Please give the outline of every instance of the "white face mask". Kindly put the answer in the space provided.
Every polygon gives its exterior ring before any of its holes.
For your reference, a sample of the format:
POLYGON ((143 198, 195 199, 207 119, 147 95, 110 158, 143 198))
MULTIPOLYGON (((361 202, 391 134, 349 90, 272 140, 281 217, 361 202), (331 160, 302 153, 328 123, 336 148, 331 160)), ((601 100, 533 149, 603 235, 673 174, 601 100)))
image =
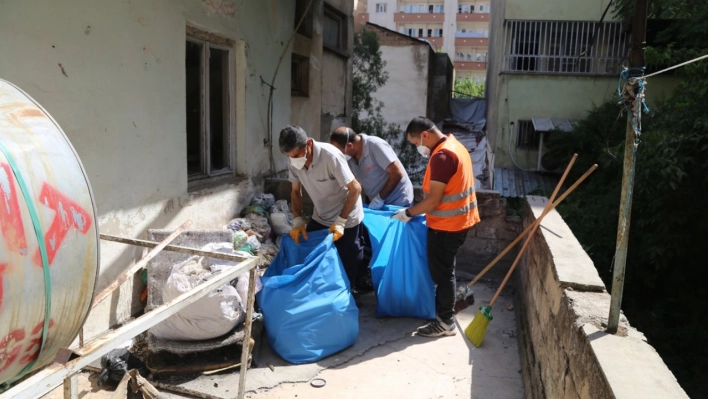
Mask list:
POLYGON ((307 162, 307 149, 303 157, 294 158, 290 158, 290 161, 293 167, 297 169, 302 169, 305 165, 307 162))
POLYGON ((418 147, 417 145, 417 150, 420 155, 426 158, 430 156, 430 152, 431 152, 429 148, 425 146, 421 145, 419 145, 418 147))

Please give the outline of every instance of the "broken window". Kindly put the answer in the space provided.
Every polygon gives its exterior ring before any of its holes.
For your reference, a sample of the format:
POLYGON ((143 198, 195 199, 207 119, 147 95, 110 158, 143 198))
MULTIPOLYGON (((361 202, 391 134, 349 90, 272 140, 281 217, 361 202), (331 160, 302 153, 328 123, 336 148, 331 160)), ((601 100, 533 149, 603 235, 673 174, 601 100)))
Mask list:
POLYGON ((517 141, 517 148, 528 148, 533 149, 538 148, 539 144, 539 139, 540 135, 536 131, 531 120, 518 120, 517 141))
POLYGON ((309 97, 309 61, 308 57, 301 56, 296 54, 292 54, 291 67, 291 96, 309 97))
POLYGON ((227 173, 231 172, 231 153, 230 144, 231 140, 230 105, 230 51, 228 47, 195 37, 187 37, 185 59, 186 93, 187 166, 189 179, 194 179, 227 173))

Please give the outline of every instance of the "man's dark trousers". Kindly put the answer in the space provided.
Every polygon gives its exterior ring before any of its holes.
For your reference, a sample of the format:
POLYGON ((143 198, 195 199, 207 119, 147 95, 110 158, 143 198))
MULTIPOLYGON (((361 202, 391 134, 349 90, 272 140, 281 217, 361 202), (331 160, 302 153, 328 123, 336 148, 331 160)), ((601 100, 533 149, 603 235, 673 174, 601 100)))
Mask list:
POLYGON ((455 259, 458 249, 464 242, 467 236, 468 229, 458 232, 453 232, 437 231, 429 228, 427 234, 427 245, 428 265, 432 280, 437 286, 435 295, 436 309, 437 316, 446 324, 451 324, 453 319, 454 311, 456 283, 455 276, 455 259))
MULTIPOLYGON (((350 228, 345 228, 343 236, 338 240, 334 242, 343 265, 350 282, 351 288, 356 288, 365 269, 364 255, 363 224, 358 225, 350 228)), ((306 228, 306 232, 316 231, 330 228, 311 219, 306 228)))

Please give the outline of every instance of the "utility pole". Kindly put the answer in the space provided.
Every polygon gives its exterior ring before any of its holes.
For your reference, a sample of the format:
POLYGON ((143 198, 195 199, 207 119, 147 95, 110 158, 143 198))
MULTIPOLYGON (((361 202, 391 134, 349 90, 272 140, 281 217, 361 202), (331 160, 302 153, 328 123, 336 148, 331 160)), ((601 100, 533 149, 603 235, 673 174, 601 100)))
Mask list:
POLYGON ((634 170, 636 163, 637 147, 639 143, 633 124, 639 126, 638 121, 633 121, 633 117, 639 114, 642 105, 637 97, 639 90, 638 82, 631 79, 643 76, 644 58, 644 50, 646 39, 646 31, 648 0, 636 0, 632 28, 632 38, 628 82, 633 82, 633 87, 627 90, 633 90, 632 97, 636 100, 630 104, 632 112, 628 113, 621 196, 618 225, 614 268, 611 292, 611 303, 608 321, 607 332, 613 334, 617 333, 625 276, 626 262, 630 225, 634 170))

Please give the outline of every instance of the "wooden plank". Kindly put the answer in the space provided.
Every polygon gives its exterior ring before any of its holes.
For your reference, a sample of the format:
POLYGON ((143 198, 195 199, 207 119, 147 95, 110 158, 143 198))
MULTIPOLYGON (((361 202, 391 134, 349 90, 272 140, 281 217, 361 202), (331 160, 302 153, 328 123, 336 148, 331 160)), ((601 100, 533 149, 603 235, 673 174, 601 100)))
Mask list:
POLYGON ((12 388, 0 394, 0 399, 33 399, 38 398, 61 385, 65 378, 77 373, 84 367, 99 359, 104 355, 129 340, 161 322, 220 287, 235 279, 240 275, 256 267, 259 259, 255 257, 233 267, 227 268, 219 274, 187 292, 147 313, 135 320, 120 327, 101 338, 76 351, 81 356, 65 365, 53 364, 41 370, 12 388))
POLYGON ((133 276, 138 271, 144 267, 151 260, 166 246, 191 225, 191 221, 188 220, 179 227, 167 237, 162 242, 158 244, 130 268, 124 272, 108 286, 94 297, 92 308, 96 306, 117 289, 129 278, 133 276))
POLYGON ((78 392, 78 376, 79 375, 75 374, 71 376, 64 379, 63 386, 63 399, 79 399, 78 392))
POLYGON ((247 304, 245 320, 243 345, 242 350, 241 365, 239 380, 238 398, 243 399, 245 394, 245 380, 246 370, 248 369, 249 345, 251 334, 252 318, 253 308, 255 300, 256 274, 256 269, 251 269, 249 276, 249 282, 247 304))
MULTIPOLYGON (((163 248, 163 250, 194 255, 204 256, 210 258, 238 262, 244 261, 251 258, 248 258, 233 254, 223 253, 204 251, 188 247, 168 245, 163 248)), ((104 234, 100 234, 100 238, 107 241, 111 241, 150 248, 155 247, 159 243, 151 241, 135 239, 131 239, 108 235, 104 234)))

